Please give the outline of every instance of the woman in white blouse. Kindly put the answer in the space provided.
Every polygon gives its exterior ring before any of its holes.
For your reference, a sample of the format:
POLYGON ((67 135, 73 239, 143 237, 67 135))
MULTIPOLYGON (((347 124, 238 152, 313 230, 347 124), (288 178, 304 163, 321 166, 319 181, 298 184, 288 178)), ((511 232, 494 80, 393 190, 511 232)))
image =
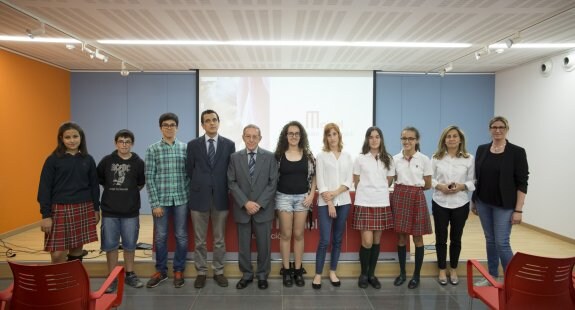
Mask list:
POLYGON ((394 160, 386 150, 382 131, 377 127, 369 127, 366 132, 361 154, 354 160, 353 175, 356 192, 354 204, 354 214, 352 227, 361 232, 361 247, 359 253, 361 272, 358 282, 359 288, 366 288, 370 285, 378 290, 382 287, 376 276, 375 272, 380 250, 380 239, 382 231, 393 228, 393 215, 390 207, 389 188, 395 175, 394 160))
POLYGON ((341 251, 341 244, 346 225, 346 221, 351 205, 349 190, 352 185, 352 162, 350 154, 342 151, 343 145, 341 132, 337 124, 329 123, 324 126, 323 145, 323 151, 316 157, 316 178, 319 195, 318 200, 318 214, 320 237, 316 254, 316 273, 312 283, 314 289, 321 289, 321 278, 323 271, 327 249, 331 237, 331 250, 329 278, 332 285, 337 287, 342 284, 336 274, 337 265, 341 251))
POLYGON ((435 227, 437 261, 439 270, 438 283, 445 286, 448 282, 456 286, 459 282, 456 271, 461 250, 461 239, 464 227, 469 214, 469 201, 468 192, 475 190, 474 177, 474 157, 467 152, 464 133, 456 126, 450 126, 445 128, 439 140, 437 149, 432 158, 433 179, 432 184, 434 190, 432 202, 432 209, 435 227), (447 247, 448 227, 450 226, 449 235, 450 239, 449 252, 450 264, 449 279, 446 270, 447 247))
POLYGON ((431 189, 432 174, 431 161, 427 156, 421 153, 419 145, 420 139, 419 131, 413 127, 405 127, 401 134, 402 151, 393 157, 396 166, 396 177, 393 194, 391 196, 391 201, 394 217, 394 228, 398 236, 398 259, 400 266, 400 274, 394 281, 394 286, 401 286, 406 280, 406 245, 409 240, 409 235, 413 236, 413 241, 415 245, 415 264, 412 278, 408 284, 408 289, 414 289, 419 286, 420 278, 420 271, 422 266, 424 253, 423 240, 423 235, 432 233, 431 221, 424 194, 424 190, 431 189))

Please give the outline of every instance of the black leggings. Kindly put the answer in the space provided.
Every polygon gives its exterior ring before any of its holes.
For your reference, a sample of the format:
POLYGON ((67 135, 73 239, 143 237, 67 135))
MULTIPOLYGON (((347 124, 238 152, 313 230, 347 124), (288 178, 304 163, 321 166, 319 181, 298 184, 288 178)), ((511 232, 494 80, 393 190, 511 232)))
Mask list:
POLYGON ((449 254, 450 252, 450 267, 454 269, 458 267, 458 262, 461 250, 461 240, 465 223, 469 214, 469 202, 460 207, 452 209, 442 207, 432 200, 432 211, 434 219, 436 240, 436 245, 437 261, 439 269, 446 269, 447 241, 448 227, 451 223, 451 228, 449 233, 450 241, 449 254))

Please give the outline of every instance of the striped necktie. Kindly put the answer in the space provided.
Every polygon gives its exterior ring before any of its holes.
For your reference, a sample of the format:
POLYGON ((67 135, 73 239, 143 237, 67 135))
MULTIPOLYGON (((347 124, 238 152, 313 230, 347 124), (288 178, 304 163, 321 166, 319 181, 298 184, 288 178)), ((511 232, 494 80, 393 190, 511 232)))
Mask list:
POLYGON ((214 167, 215 158, 215 154, 214 139, 209 139, 208 142, 209 142, 208 155, 210 166, 214 167))
POLYGON ((253 177, 254 172, 255 168, 255 153, 253 152, 251 152, 249 153, 250 157, 248 165, 250 177, 253 177))

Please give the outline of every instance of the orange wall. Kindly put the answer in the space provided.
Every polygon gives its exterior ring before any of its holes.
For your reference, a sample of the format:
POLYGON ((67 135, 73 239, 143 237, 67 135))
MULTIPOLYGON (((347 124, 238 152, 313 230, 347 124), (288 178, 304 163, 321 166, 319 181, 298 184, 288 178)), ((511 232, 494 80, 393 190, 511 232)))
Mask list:
POLYGON ((39 177, 44 160, 55 147, 57 131, 60 124, 70 118, 70 72, 5 51, 0 49, 0 171, 0 234, 40 220, 39 206, 36 200, 39 177))

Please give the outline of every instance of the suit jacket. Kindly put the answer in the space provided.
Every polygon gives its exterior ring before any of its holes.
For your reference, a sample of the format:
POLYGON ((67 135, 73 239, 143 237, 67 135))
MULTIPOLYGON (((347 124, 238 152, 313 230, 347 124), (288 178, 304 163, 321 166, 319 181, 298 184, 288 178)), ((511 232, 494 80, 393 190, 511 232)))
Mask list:
POLYGON ((273 220, 274 216, 275 197, 278 175, 278 168, 273 153, 258 147, 253 178, 249 175, 247 150, 243 149, 231 155, 228 170, 228 180, 229 188, 233 198, 233 212, 234 218, 237 223, 248 223, 251 216, 246 212, 245 205, 248 201, 255 201, 262 207, 253 217, 254 221, 260 223, 273 220))
MULTIPOLYGON (((499 177, 500 191, 503 203, 503 207, 509 209, 515 208, 517 200, 517 190, 527 193, 528 179, 529 174, 526 153, 524 149, 507 141, 502 161, 501 170, 499 177)), ((477 183, 476 189, 473 193, 472 200, 475 201, 480 190, 481 167, 490 150, 492 143, 480 145, 477 150, 475 160, 475 170, 477 183)))
POLYGON ((212 196, 216 210, 229 210, 228 200, 227 170, 229 162, 229 156, 235 152, 235 143, 219 134, 216 148, 215 161, 214 167, 210 167, 205 140, 205 134, 199 137, 190 141, 187 146, 187 158, 186 167, 188 176, 191 180, 190 185, 190 193, 189 208, 194 211, 207 212, 210 208, 212 201, 212 196))

